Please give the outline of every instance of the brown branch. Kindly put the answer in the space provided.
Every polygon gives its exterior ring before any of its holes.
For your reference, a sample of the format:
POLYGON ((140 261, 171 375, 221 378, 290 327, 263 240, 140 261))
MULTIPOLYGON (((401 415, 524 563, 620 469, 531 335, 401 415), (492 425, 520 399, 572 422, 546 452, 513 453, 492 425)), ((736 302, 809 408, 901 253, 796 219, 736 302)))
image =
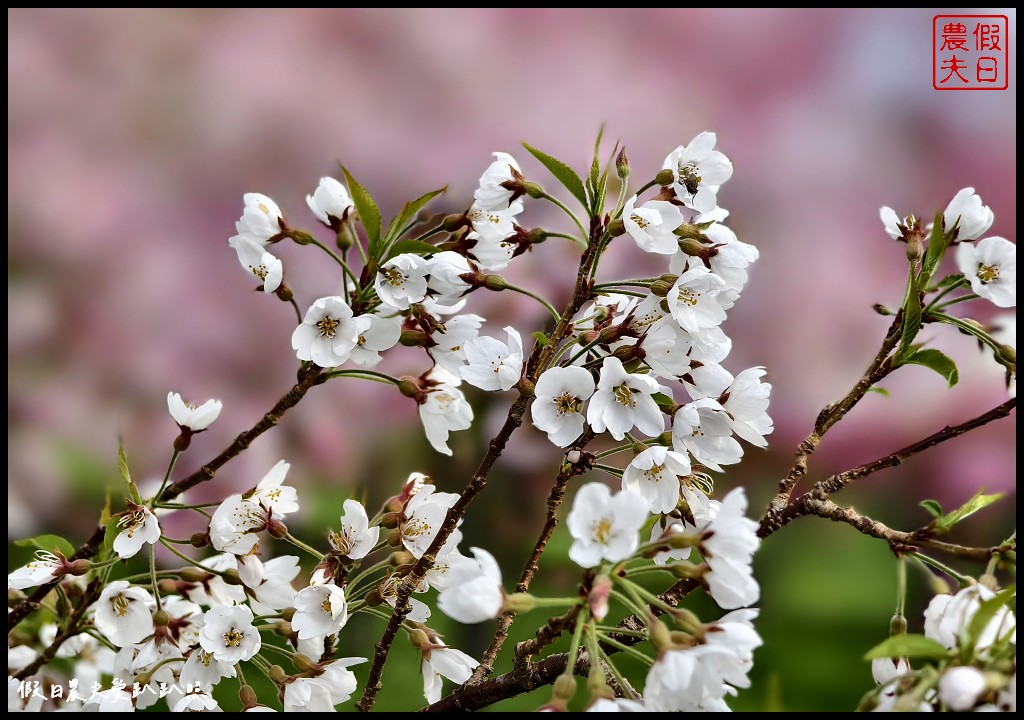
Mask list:
POLYGON ((213 479, 218 469, 247 448, 259 436, 276 425, 285 412, 296 405, 313 386, 325 382, 327 378, 321 367, 311 364, 300 369, 298 382, 251 428, 239 434, 229 446, 213 459, 187 477, 168 486, 158 500, 164 502, 172 500, 194 486, 213 479))
MULTIPOLYGON (((422 710, 428 712, 448 712, 475 711, 551 683, 565 671, 568 658, 567 653, 559 653, 531 665, 528 673, 523 675, 514 670, 494 678, 472 685, 463 685, 448 696, 422 710)), ((685 579, 678 582, 659 596, 666 603, 675 604, 700 585, 697 581, 685 579)), ((589 659, 585 651, 581 651, 574 668, 575 675, 586 676, 589 670, 589 659)), ((618 624, 620 628, 633 630, 643 629, 644 621, 631 615, 618 624)), ((638 644, 643 638, 631 634, 614 637, 621 643, 631 646, 638 644)), ((620 651, 614 647, 605 647, 606 654, 612 655, 620 651)), ((648 607, 657 615, 663 614, 659 607, 648 607)))
MULTIPOLYGON (((557 513, 563 498, 570 478, 587 470, 583 463, 573 465, 565 462, 556 478, 547 500, 547 512, 546 519, 529 558, 523 569, 515 593, 526 593, 539 567, 539 562, 558 523, 557 513)), ((483 655, 480 664, 475 670, 469 682, 476 683, 492 672, 493 665, 500 650, 508 636, 508 632, 516 613, 512 611, 507 611, 499 617, 497 627, 490 643, 483 655)), ((568 450, 582 451, 595 435, 589 428, 568 450)))
POLYGON ((854 480, 871 474, 885 468, 897 466, 911 456, 993 421, 1007 416, 1016 407, 1016 398, 1013 398, 979 416, 958 425, 947 427, 923 439, 887 456, 874 461, 832 476, 815 484, 814 489, 827 495, 838 491, 854 480))
MULTIPOLYGON (((38 608, 40 604, 49 592, 57 586, 62 578, 58 578, 39 586, 27 597, 10 610, 8 617, 8 632, 12 632, 19 622, 38 608)), ((68 559, 72 561, 80 559, 90 559, 98 553, 103 543, 105 532, 105 527, 101 526, 96 529, 91 537, 68 559)))
POLYGON ((931 531, 926 528, 909 533, 896 530, 857 512, 851 507, 842 507, 827 499, 813 496, 809 493, 797 499, 794 504, 798 509, 794 517, 811 515, 850 525, 862 533, 877 538, 885 540, 895 552, 907 552, 922 548, 929 549, 954 557, 984 562, 994 555, 1015 548, 1015 543, 985 548, 968 547, 936 540, 929 536, 931 531))
POLYGON ((82 632, 82 629, 79 624, 86 611, 100 593, 99 577, 91 582, 84 595, 74 609, 63 630, 58 633, 50 645, 32 662, 15 675, 15 679, 23 680, 33 675, 41 668, 55 658, 57 652, 66 641, 82 632))
POLYGON ((539 629, 533 638, 517 643, 514 651, 513 672, 520 680, 529 676, 533 664, 532 657, 539 654, 546 647, 555 641, 564 630, 572 626, 582 609, 582 605, 575 605, 562 615, 551 618, 539 629))
POLYGON ((581 258, 573 294, 546 344, 536 343, 525 366, 524 381, 520 383, 520 395, 510 409, 503 427, 491 441, 486 454, 458 500, 449 510, 436 536, 427 550, 416 563, 399 588, 394 611, 383 634, 375 646, 375 651, 364 690, 355 708, 362 712, 370 711, 381 688, 381 679, 387 658, 398 631, 409 610, 409 597, 435 561, 437 553, 444 544, 474 498, 486 485, 489 472, 513 432, 521 425, 523 415, 532 398, 532 385, 551 359, 558 345, 572 332, 572 319, 591 295, 590 270, 599 255, 600 243, 607 235, 605 226, 596 218, 591 222, 590 241, 581 258))
POLYGON ((880 349, 869 367, 847 395, 838 401, 825 407, 818 415, 814 429, 798 447, 790 472, 780 481, 778 492, 771 502, 761 523, 760 536, 764 537, 779 527, 793 491, 807 471, 809 458, 816 450, 827 431, 847 414, 864 396, 873 385, 886 376, 891 369, 888 359, 889 355, 899 341, 903 315, 901 310, 894 319, 880 349))

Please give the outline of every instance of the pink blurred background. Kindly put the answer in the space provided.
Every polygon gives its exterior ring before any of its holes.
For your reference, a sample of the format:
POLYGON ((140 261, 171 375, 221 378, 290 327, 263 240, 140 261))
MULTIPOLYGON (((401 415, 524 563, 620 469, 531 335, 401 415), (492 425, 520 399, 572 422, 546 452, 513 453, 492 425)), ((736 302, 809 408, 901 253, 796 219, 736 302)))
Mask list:
MULTIPOLYGON (((286 305, 255 293, 226 243, 247 191, 265 192, 279 202, 292 224, 319 232, 303 198, 341 159, 377 198, 386 217, 414 195, 449 183, 441 209, 464 209, 492 150, 508 150, 549 190, 558 187, 519 147, 521 139, 582 168, 599 127, 627 144, 637 185, 651 177, 670 150, 704 129, 715 131, 736 172, 718 195, 741 239, 759 246, 762 256, 726 327, 736 344, 727 368, 766 365, 774 390, 772 452, 756 453, 724 482, 747 484, 758 508, 822 405, 843 395, 872 357, 887 323, 870 310, 873 303, 899 304, 904 274, 903 248, 889 241, 876 217, 881 204, 928 217, 964 186, 973 185, 997 215, 992 232, 1016 240, 1016 77, 1006 92, 938 92, 931 89, 931 11, 633 10, 260 10, 215 11, 8 10, 9 358, 9 536, 92 524, 95 488, 112 475, 119 431, 138 478, 161 474, 174 432, 163 401, 168 390, 224 400, 225 412, 212 430, 198 437, 178 469, 189 471, 221 449, 291 385, 296 362, 288 341, 295 317, 286 305)), ((445 489, 459 489, 478 453, 472 435, 457 441, 454 462, 429 454, 412 404, 374 384, 351 382, 318 388, 285 422, 222 472, 220 483, 250 487, 280 456, 289 458, 297 485, 366 487, 371 498, 384 498, 408 472, 428 466, 445 489)), ((913 367, 887 383, 893 397, 871 396, 827 441, 815 474, 866 461, 1001 402, 1005 394, 998 368, 968 339, 930 329, 926 334, 960 363, 962 382, 950 391, 936 374, 913 367)), ((965 500, 980 486, 1013 491, 1015 417, 865 483, 892 498, 935 496, 949 503, 965 500)), ((569 286, 573 251, 552 241, 515 264, 509 276, 562 302, 569 286)), ((312 248, 281 247, 288 278, 302 306, 335 287, 334 268, 312 248)), ((507 461, 525 497, 542 497, 558 455, 525 430, 507 461)), ((479 299, 475 308, 499 324, 513 319, 525 335, 544 319, 535 306, 504 295, 479 299)), ((619 242, 606 262, 604 275, 635 276, 652 268, 629 243, 619 242)), ((534 202, 523 217, 527 225, 562 221, 534 202)), ((505 400, 478 414, 481 433, 497 424, 505 400)), ((958 306, 984 320, 993 315, 984 302, 958 306)))

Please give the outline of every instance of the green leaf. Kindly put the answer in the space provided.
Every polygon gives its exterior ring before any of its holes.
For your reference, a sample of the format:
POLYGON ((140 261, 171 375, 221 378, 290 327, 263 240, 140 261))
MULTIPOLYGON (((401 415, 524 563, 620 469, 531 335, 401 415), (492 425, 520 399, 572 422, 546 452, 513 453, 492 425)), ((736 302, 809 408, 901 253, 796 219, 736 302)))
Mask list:
POLYGON ((939 350, 930 348, 918 350, 904 360, 902 364, 916 364, 930 368, 946 379, 950 388, 956 385, 959 379, 958 369, 954 361, 939 350))
POLYGON ((28 548, 33 547, 46 552, 53 553, 56 549, 67 558, 71 557, 75 550, 70 542, 64 538, 53 534, 44 534, 30 538, 14 541, 15 546, 28 548))
POLYGON ((593 158, 588 181, 592 197, 596 197, 597 193, 599 175, 600 171, 600 147, 605 127, 602 123, 595 142, 593 158))
POLYGON ((371 257, 378 258, 382 248, 381 228, 382 224, 380 212, 372 197, 352 176, 343 165, 342 170, 344 174, 360 221, 366 233, 368 244, 368 252, 371 257))
POLYGON ((542 164, 546 167, 557 180, 582 204, 584 208, 588 208, 587 196, 582 182, 577 174, 571 168, 561 161, 540 151, 523 141, 523 146, 542 164))
POLYGON ((923 508, 936 519, 943 518, 944 512, 939 502, 932 499, 927 499, 920 502, 919 506, 923 508))
POLYGON ((870 650, 865 657, 866 660, 899 657, 940 660, 950 656, 950 650, 940 643, 936 641, 919 634, 902 634, 890 637, 870 650))
POLYGON ((390 246, 386 254, 388 259, 392 258, 398 255, 409 253, 417 255, 424 255, 439 252, 438 247, 422 241, 416 240, 401 240, 390 246))
POLYGON ((929 280, 940 263, 952 239, 952 235, 944 235, 942 227, 943 216, 942 212, 937 212, 923 260, 921 276, 922 285, 926 287, 929 280))
POLYGON ((391 222, 385 234, 385 244, 389 245, 398 239, 402 233, 416 218, 420 210, 424 208, 430 201, 447 190, 447 186, 440 189, 429 192, 405 204, 400 212, 391 222))
POLYGON ((905 358, 913 352, 912 344, 920 329, 922 321, 922 308, 918 280, 913 264, 910 265, 908 284, 903 306, 904 311, 900 344, 897 354, 897 366, 903 364, 905 358))
POLYGON ((867 389, 869 392, 873 392, 881 395, 885 397, 890 397, 889 391, 884 388, 880 386, 873 386, 867 389))
POLYGON ((1004 495, 1000 493, 988 495, 983 494, 984 491, 980 491, 960 507, 946 515, 938 519, 935 524, 935 530, 939 533, 944 533, 949 531, 957 524, 971 515, 1001 499, 1004 495))
POLYGON ((673 398, 663 393, 658 392, 651 395, 652 398, 659 407, 671 407, 676 404, 673 398))
POLYGON ((111 517, 105 524, 105 532, 103 542, 100 551, 98 555, 97 562, 103 562, 111 558, 113 554, 112 546, 120 530, 118 517, 111 517))
MULTIPOLYGON (((1008 601, 1015 596, 1015 584, 1001 591, 989 600, 983 601, 971 619, 966 631, 961 638, 963 652, 969 652, 973 649, 981 636, 1000 608, 1007 606, 1008 601)), ((1014 625, 1000 629, 1005 633, 1014 631, 1014 625)))
POLYGON ((543 347, 547 346, 550 342, 547 334, 541 331, 536 331, 532 333, 532 334, 538 345, 538 346, 543 347))
POLYGON ((128 487, 128 491, 132 501, 138 504, 142 503, 141 497, 136 486, 131 477, 124 448, 123 439, 119 438, 118 461, 118 469, 121 479, 128 487))
POLYGON ((956 274, 950 275, 944 278, 938 283, 936 287, 941 288, 947 287, 961 282, 965 279, 964 274, 956 274))

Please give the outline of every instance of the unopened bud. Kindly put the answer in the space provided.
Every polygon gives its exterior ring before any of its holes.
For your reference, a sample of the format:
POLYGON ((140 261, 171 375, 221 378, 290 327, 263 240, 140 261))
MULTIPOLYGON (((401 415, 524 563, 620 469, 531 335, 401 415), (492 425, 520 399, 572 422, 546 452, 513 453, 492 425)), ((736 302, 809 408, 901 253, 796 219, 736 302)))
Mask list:
POLYGON ((676 577, 682 579, 699 579, 706 573, 706 566, 702 565, 697 565, 690 563, 682 562, 674 564, 669 568, 676 577))
POLYGON ((570 674, 562 674, 558 676, 553 684, 553 698, 565 701, 571 700, 575 693, 576 689, 576 680, 574 676, 570 674))
POLYGON ((283 620, 290 622, 294 616, 296 612, 296 608, 292 607, 288 607, 280 611, 280 615, 283 620))
POLYGON ((718 249, 697 239, 691 238, 683 238, 678 242, 678 246, 682 252, 692 257, 696 257, 707 263, 719 253, 718 249))
MULTIPOLYGON (((198 532, 191 535, 190 544, 196 548, 204 548, 210 546, 210 535, 206 532, 198 532)), ((191 579, 186 577, 182 575, 183 579, 191 579)))
POLYGON ((534 199, 539 199, 545 196, 545 193, 541 185, 532 181, 524 181, 522 185, 523 192, 528 196, 534 199))
POLYGON ((659 279, 651 284, 651 291, 653 295, 660 297, 666 297, 669 293, 674 285, 674 281, 670 282, 662 279, 659 279))
POLYGON ((1015 366, 1016 360, 1015 348, 1009 345, 999 345, 999 359, 1006 363, 1015 366))
POLYGON ((453 233, 470 224, 468 218, 463 214, 451 214, 444 218, 441 224, 444 230, 449 233, 453 233))
POLYGON ((506 596, 503 607, 503 611, 507 611, 519 613, 531 611, 536 605, 536 601, 534 597, 527 593, 515 593, 506 596))
POLYGON ((179 582, 170 578, 166 578, 158 581, 157 586, 158 590, 162 596, 177 594, 179 591, 179 582))
POLYGON ((401 547, 402 543, 402 534, 399 530, 395 529, 388 534, 386 540, 387 544, 393 547, 401 547))
POLYGON ((607 227, 607 231, 610 237, 619 237, 625 233, 625 228, 624 223, 621 218, 616 218, 609 223, 607 227))
POLYGON ((502 276, 489 274, 482 276, 481 281, 482 286, 489 290, 496 291, 500 291, 508 288, 508 284, 502 276))
POLYGON ((906 239, 907 243, 906 250, 906 257, 912 264, 918 261, 923 257, 924 249, 922 238, 916 234, 910 234, 906 239))
POLYGON ((670 632, 670 637, 675 648, 683 648, 695 646, 696 642, 694 637, 688 633, 679 630, 670 632))
POLYGON ((288 535, 288 529, 286 525, 276 518, 272 517, 267 524, 267 531, 274 539, 285 539, 288 535))
POLYGON ((612 587, 612 579, 607 575, 603 574, 596 577, 592 584, 587 600, 592 617, 599 622, 603 620, 607 615, 609 610, 609 598, 612 587))
POLYGON ((302 245, 307 245, 311 244, 316 240, 309 233, 295 229, 289 229, 287 232, 288 236, 297 244, 302 245))
POLYGON ((422 651, 424 651, 432 649, 433 644, 429 636, 422 629, 416 628, 408 633, 408 637, 412 645, 422 651))
POLYGON ((378 589, 374 588, 367 593, 364 599, 367 607, 377 607, 384 603, 384 598, 378 589))
POLYGON ((605 675, 599 663, 592 663, 590 669, 587 680, 587 689, 592 702, 600 698, 613 699, 615 695, 614 691, 609 687, 605 681, 605 675))
POLYGON ((252 687, 247 685, 242 685, 239 690, 239 698, 243 706, 243 709, 248 709, 258 705, 258 699, 256 694, 252 687))
POLYGON ((902 614, 898 613, 891 618, 889 626, 889 632, 890 636, 893 636, 906 634, 908 626, 906 619, 902 614))
POLYGON ((388 563, 394 567, 405 565, 416 562, 416 558, 409 552, 405 550, 392 552, 388 559, 388 563))
POLYGON ((68 562, 66 566, 67 575, 80 576, 89 572, 92 568, 92 564, 89 560, 83 559, 79 559, 68 562))
POLYGON ((674 175, 671 169, 666 168, 658 172, 655 178, 655 183, 662 186, 670 185, 674 183, 674 175))
POLYGON ((894 311, 881 304, 876 304, 872 306, 874 311, 878 314, 884 316, 890 316, 895 315, 894 311))
POLYGON ((424 346, 428 337, 425 332, 409 329, 403 329, 400 334, 399 343, 404 346, 409 347, 417 347, 424 346))
POLYGON ((350 222, 346 221, 341 224, 337 231, 336 238, 337 247, 344 252, 351 248, 355 243, 355 239, 350 222))
POLYGON ((317 669, 318 665, 311 659, 307 656, 301 653, 298 653, 293 656, 292 661, 294 665, 300 672, 307 673, 311 672, 317 669))
POLYGON ((524 377, 516 384, 516 388, 519 390, 521 397, 535 397, 535 384, 528 379, 524 377))
POLYGON ((242 586, 243 584, 240 578, 238 571, 234 569, 225 570, 222 576, 223 579, 226 584, 236 586, 242 586))
POLYGON ((275 292, 275 295, 281 300, 285 302, 291 302, 294 296, 292 291, 286 284, 282 282, 275 292))
POLYGON ((401 393, 406 396, 414 399, 421 404, 425 401, 426 395, 416 378, 409 376, 404 376, 399 379, 398 387, 401 393))
POLYGON ((583 455, 580 450, 570 450, 566 455, 566 461, 570 464, 575 465, 580 463, 582 459, 583 455))
POLYGON ((268 671, 268 675, 273 682, 279 685, 284 685, 290 677, 283 669, 280 665, 272 665, 268 671))
POLYGON ((648 618, 647 624, 648 632, 652 646, 659 652, 671 649, 674 647, 669 629, 661 620, 656 618, 651 615, 648 618))
POLYGON ((630 167, 628 158, 625 147, 622 147, 616 157, 615 163, 616 167, 616 173, 620 179, 625 179, 629 177, 630 173, 630 167))
POLYGON ((295 633, 294 629, 290 621, 280 620, 272 625, 275 632, 281 636, 287 638, 291 638, 295 633))
POLYGON ((396 529, 402 520, 402 513, 399 511, 394 511, 392 512, 387 512, 382 515, 381 522, 382 527, 389 529, 396 529))
POLYGON ((168 625, 169 621, 169 616, 167 612, 161 609, 162 610, 155 611, 152 615, 153 624, 157 627, 164 627, 168 625))
POLYGON ((671 431, 665 431, 656 438, 657 442, 655 443, 658 445, 671 447, 673 443, 673 436, 671 431))
POLYGON ((194 567, 186 567, 177 572, 183 581, 200 583, 205 581, 213 576, 208 572, 194 567))
POLYGON ((646 353, 640 345, 623 345, 617 348, 613 351, 612 356, 618 358, 625 366, 632 362, 642 360, 646 357, 646 353))

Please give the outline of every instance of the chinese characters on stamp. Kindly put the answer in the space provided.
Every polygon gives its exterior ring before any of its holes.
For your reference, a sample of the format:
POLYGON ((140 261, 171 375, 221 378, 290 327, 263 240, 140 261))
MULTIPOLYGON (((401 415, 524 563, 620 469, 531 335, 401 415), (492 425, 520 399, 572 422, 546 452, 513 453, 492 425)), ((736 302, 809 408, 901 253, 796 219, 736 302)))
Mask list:
POLYGON ((1009 57, 1008 52, 1008 18, 1003 15, 936 15, 933 19, 933 87, 938 90, 1004 90, 1008 88, 1009 57))

